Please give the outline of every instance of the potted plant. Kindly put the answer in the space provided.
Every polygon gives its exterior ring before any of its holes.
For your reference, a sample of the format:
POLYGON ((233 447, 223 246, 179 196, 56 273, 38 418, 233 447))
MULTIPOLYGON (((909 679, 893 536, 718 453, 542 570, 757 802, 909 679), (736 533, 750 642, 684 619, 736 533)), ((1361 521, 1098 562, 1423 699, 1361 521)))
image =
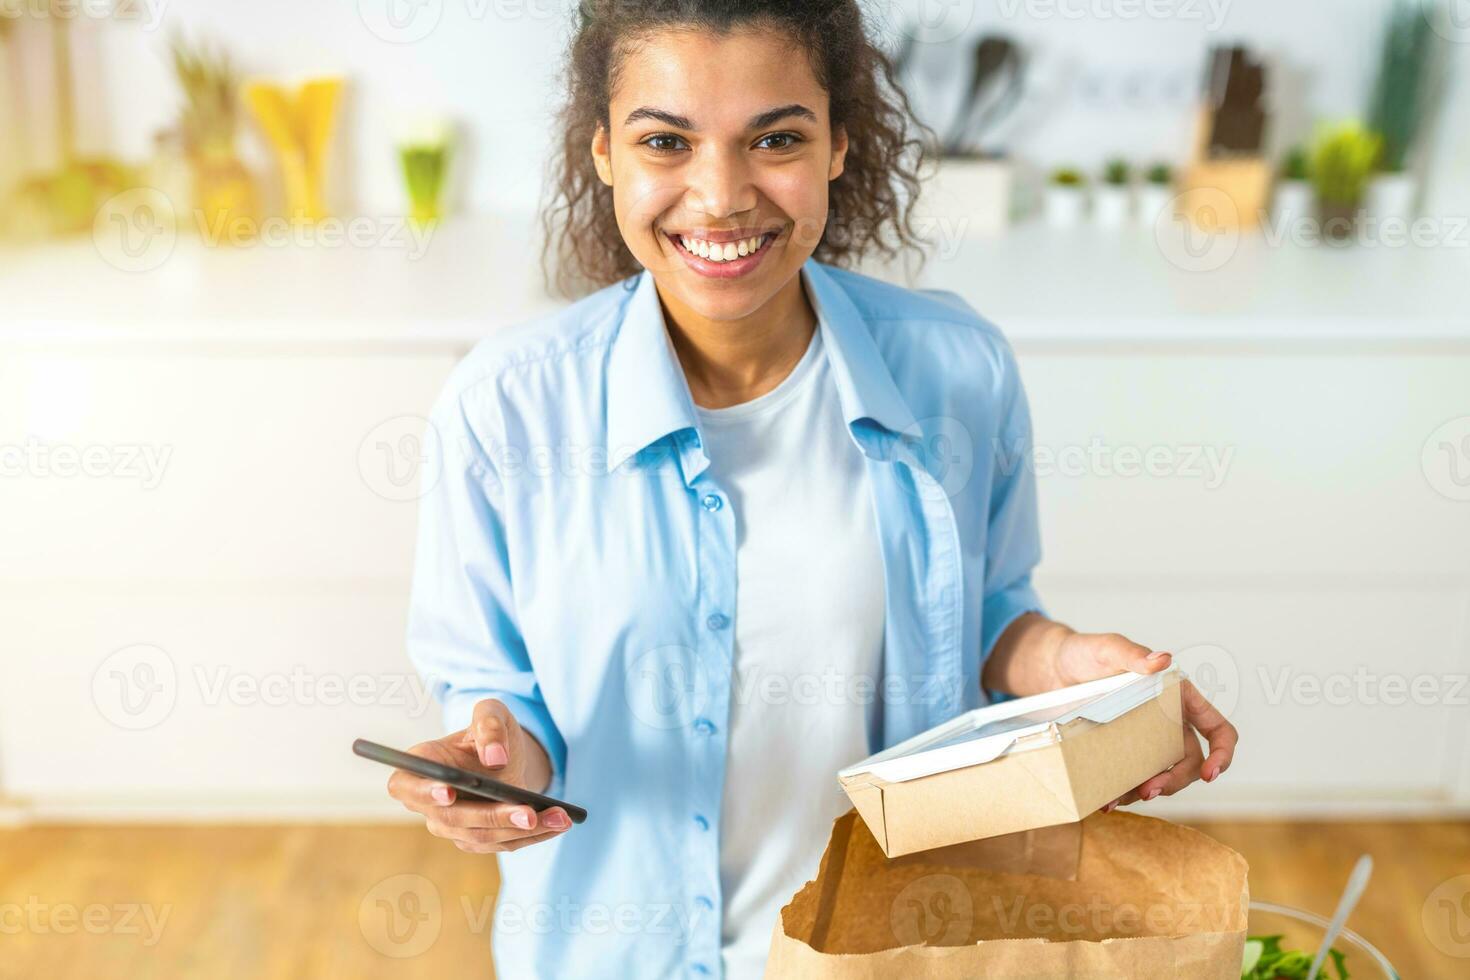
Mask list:
POLYGON ((213 241, 230 241, 255 236, 258 222, 258 201, 255 181, 236 154, 235 138, 239 117, 239 75, 226 53, 209 49, 204 44, 190 45, 179 35, 170 43, 174 72, 185 98, 179 129, 183 148, 193 174, 193 208, 197 211, 201 229, 211 234, 213 241))
POLYGON ((1172 167, 1168 163, 1158 162, 1146 169, 1144 182, 1139 190, 1138 203, 1138 218, 1142 223, 1153 224, 1170 205, 1175 193, 1173 185, 1174 175, 1172 167))
POLYGON ((1431 63, 1432 28, 1429 18, 1416 4, 1399 2, 1389 14, 1377 78, 1368 117, 1370 129, 1382 135, 1382 153, 1377 172, 1368 186, 1367 210, 1373 217, 1408 219, 1412 216, 1417 187, 1407 165, 1426 112, 1428 67, 1431 63))
POLYGON ((1354 233, 1369 179, 1380 152, 1381 139, 1355 120, 1322 130, 1315 143, 1310 164, 1313 182, 1317 193, 1317 210, 1324 237, 1334 240, 1348 239, 1354 233))
POLYGON ((1052 172, 1044 197, 1044 214, 1048 223, 1056 227, 1069 227, 1077 224, 1086 212, 1087 204, 1086 179, 1080 171, 1072 167, 1060 167, 1052 172))
POLYGON ((423 227, 438 221, 443 213, 443 199, 453 140, 453 129, 447 118, 423 117, 401 124, 397 144, 400 166, 410 206, 410 217, 416 226, 423 227))
POLYGON ((1309 158, 1306 148, 1297 144, 1284 155, 1279 172, 1273 199, 1273 217, 1277 224, 1283 227, 1310 217, 1313 213, 1315 193, 1311 180, 1309 158))
POLYGON ((1126 161, 1115 158, 1106 163, 1094 200, 1094 217, 1098 224, 1107 227, 1119 227, 1128 219, 1132 204, 1131 171, 1126 161))

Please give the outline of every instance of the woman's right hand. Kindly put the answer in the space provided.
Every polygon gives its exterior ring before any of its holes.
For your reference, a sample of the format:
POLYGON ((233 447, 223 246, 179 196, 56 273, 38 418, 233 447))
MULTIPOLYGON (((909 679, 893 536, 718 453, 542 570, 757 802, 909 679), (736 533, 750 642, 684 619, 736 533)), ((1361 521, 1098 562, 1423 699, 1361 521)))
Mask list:
MULTIPOLYGON (((557 806, 538 812, 528 805, 499 803, 459 796, 452 786, 396 769, 388 780, 388 793, 410 810, 423 815, 429 833, 452 841, 463 852, 482 854, 512 851, 560 835, 572 825, 566 812, 557 806)), ((504 704, 496 699, 486 699, 476 704, 472 722, 466 729, 413 747, 407 751, 436 762, 484 774, 499 781, 538 792, 546 788, 551 764, 538 740, 524 732, 504 704)))

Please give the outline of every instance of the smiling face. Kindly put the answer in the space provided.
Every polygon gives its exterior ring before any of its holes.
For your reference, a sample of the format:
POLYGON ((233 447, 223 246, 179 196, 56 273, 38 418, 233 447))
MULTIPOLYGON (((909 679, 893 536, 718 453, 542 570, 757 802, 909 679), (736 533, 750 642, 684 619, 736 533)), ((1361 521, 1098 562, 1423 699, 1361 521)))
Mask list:
POLYGON ((653 274, 666 303, 712 321, 738 320, 758 312, 788 284, 798 288, 797 273, 815 250, 828 216, 828 183, 842 172, 847 137, 831 129, 827 94, 818 83, 805 55, 774 31, 743 30, 725 36, 672 29, 651 35, 624 54, 609 110, 611 132, 599 130, 591 148, 600 178, 612 187, 619 231, 634 257, 653 274))

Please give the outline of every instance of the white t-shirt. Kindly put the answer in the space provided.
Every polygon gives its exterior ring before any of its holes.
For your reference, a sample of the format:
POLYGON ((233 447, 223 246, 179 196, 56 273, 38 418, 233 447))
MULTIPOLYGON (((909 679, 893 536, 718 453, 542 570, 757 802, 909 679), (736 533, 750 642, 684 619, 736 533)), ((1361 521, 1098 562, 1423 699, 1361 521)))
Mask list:
POLYGON ((848 433, 819 326, 803 359, 775 389, 749 402, 722 409, 699 409, 711 474, 735 511, 737 576, 733 677, 720 831, 723 960, 726 978, 760 978, 780 907, 815 873, 833 821, 850 807, 835 778, 836 771, 869 755, 869 725, 881 681, 884 620, 884 575, 865 458, 848 433))

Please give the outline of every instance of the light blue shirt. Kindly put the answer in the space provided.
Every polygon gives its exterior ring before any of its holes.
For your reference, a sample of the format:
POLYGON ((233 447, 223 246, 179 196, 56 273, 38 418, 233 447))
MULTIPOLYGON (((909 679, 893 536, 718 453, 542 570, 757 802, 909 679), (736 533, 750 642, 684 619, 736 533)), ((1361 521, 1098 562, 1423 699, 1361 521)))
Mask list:
MULTIPOLYGON (((500 856, 502 881, 491 937, 499 977, 704 977, 720 975, 720 830, 736 587, 735 521, 702 449, 698 416, 666 329, 652 274, 645 270, 542 319, 498 332, 478 345, 457 367, 431 414, 408 634, 409 654, 443 705, 449 731, 465 727, 478 700, 498 697, 547 750, 555 774, 547 793, 587 808, 590 817, 555 839, 500 856)), ((1005 627, 1027 610, 1043 611, 1030 579, 1040 555, 1028 407, 1012 350, 1000 332, 953 293, 904 288, 809 259, 799 273, 822 325, 844 419, 869 471, 885 575, 884 673, 864 705, 873 752, 984 703, 981 663, 1005 627)))

